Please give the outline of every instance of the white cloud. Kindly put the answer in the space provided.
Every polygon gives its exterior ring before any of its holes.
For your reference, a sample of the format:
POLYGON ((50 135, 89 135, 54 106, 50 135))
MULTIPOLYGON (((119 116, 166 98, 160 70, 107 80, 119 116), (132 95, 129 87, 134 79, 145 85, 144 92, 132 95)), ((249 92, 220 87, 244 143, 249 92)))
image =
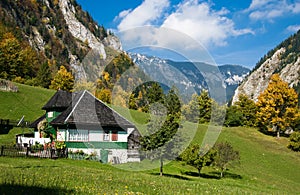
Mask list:
POLYGON ((122 31, 127 29, 146 25, 150 25, 162 16, 162 14, 166 8, 168 8, 170 4, 168 0, 145 0, 142 4, 133 10, 122 12, 119 14, 119 18, 122 19, 122 20, 118 26, 118 29, 122 31))
MULTIPOLYGON (((165 0, 145 0, 141 5, 128 13, 126 13, 118 27, 119 30, 123 30, 146 25, 154 25, 159 26, 156 28, 168 28, 188 35, 195 40, 207 47, 216 46, 223 46, 227 44, 227 39, 230 37, 238 36, 250 33, 254 34, 251 29, 236 29, 233 21, 226 16, 230 11, 224 8, 220 10, 213 10, 210 5, 210 4, 202 2, 202 3, 197 0, 187 0, 177 5, 172 13, 167 13, 166 9, 169 5, 169 1, 165 0)), ((158 39, 157 43, 163 43, 166 47, 166 44, 175 45, 171 42, 181 42, 175 36, 165 36, 158 39)), ((183 40, 181 47, 191 48, 193 45, 185 45, 183 40)), ((151 39, 147 37, 148 33, 146 33, 139 39, 151 39)), ((119 15, 121 19, 121 13, 119 15)), ((152 34, 150 38, 153 38, 152 34)), ((161 34, 156 36, 161 36, 161 34)))
POLYGON ((300 2, 290 3, 284 0, 279 1, 277 0, 252 0, 252 2, 249 7, 249 8, 244 11, 249 12, 249 15, 250 19, 255 20, 269 20, 271 21, 276 18, 285 16, 287 14, 293 13, 295 14, 300 13, 300 2))
POLYGON ((132 10, 130 9, 126 10, 125 10, 119 13, 119 15, 115 17, 114 21, 119 20, 117 19, 121 19, 127 16, 132 10))
POLYGON ((252 1, 249 8, 247 9, 252 10, 253 10, 261 7, 266 5, 273 0, 252 0, 252 1))
POLYGON ((300 25, 291 25, 287 27, 287 31, 294 32, 298 32, 296 31, 300 30, 300 25))
POLYGON ((169 15, 163 23, 162 26, 167 28, 171 28, 185 33, 200 42, 206 46, 213 44, 219 46, 226 45, 226 39, 231 36, 237 36, 253 32, 249 29, 236 30, 234 26, 235 25, 233 21, 225 16, 229 11, 224 8, 219 11, 212 10, 209 4, 205 3, 198 3, 198 1, 187 1, 184 3, 179 5, 178 9, 173 13, 169 15))
POLYGON ((292 12, 296 14, 299 13, 300 13, 300 2, 296 2, 298 3, 293 4, 291 10, 292 8, 292 12))

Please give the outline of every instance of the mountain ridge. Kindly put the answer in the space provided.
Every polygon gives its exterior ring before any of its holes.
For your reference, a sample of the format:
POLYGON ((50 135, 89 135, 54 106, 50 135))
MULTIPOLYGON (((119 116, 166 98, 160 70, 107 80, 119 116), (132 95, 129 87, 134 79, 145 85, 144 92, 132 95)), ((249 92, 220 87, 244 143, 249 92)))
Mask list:
POLYGON ((240 94, 244 94, 256 102, 258 100, 258 96, 266 89, 270 81, 271 76, 276 73, 280 75, 281 79, 288 83, 290 87, 295 88, 299 95, 300 69, 300 29, 299 31, 285 40, 281 42, 278 46, 271 50, 264 56, 260 60, 251 72, 240 85, 236 90, 231 103, 235 103, 237 101, 240 94))
MULTIPOLYGON (((223 65, 217 66, 217 69, 213 70, 209 69, 216 66, 200 62, 179 62, 146 55, 133 53, 129 53, 129 55, 136 64, 144 71, 148 74, 153 74, 154 71, 158 75, 154 75, 153 80, 160 80, 163 82, 168 83, 167 79, 168 79, 179 86, 179 89, 183 90, 184 93, 189 91, 190 93, 197 92, 198 94, 204 89, 208 89, 207 81, 205 81, 207 74, 205 78, 205 74, 209 73, 211 74, 217 70, 221 74, 223 81, 223 86, 226 91, 226 100, 229 101, 232 97, 234 91, 240 82, 247 76, 251 69, 238 65, 223 65), (195 65, 202 68, 200 71, 195 65)), ((217 72, 214 74, 218 74, 217 72)))

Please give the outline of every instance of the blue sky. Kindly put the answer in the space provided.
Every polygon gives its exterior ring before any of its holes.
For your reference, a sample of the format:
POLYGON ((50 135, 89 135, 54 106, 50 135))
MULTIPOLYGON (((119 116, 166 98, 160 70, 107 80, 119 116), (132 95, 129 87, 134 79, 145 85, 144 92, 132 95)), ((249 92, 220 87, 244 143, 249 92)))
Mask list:
MULTIPOLYGON (((137 31, 131 30, 139 27, 148 26, 152 26, 157 29, 172 29, 170 32, 176 31, 181 33, 201 44, 217 64, 237 64, 249 67, 254 67, 261 57, 295 32, 300 28, 300 0, 226 0, 222 1, 212 0, 127 0, 113 0, 109 1, 91 0, 77 0, 84 10, 88 11, 97 22, 104 27, 113 31, 118 35, 118 32, 127 32, 132 35, 135 32, 141 32, 146 35, 139 39, 150 39, 147 35, 146 31, 137 31)), ((163 46, 179 52, 184 48, 188 48, 190 43, 176 36, 177 34, 169 33, 165 34, 161 33, 162 38, 164 42, 163 46), (176 47, 172 41, 177 43, 176 47)), ((189 47, 191 53, 196 50, 189 47)), ((155 42, 162 42, 158 38, 155 42)), ((197 59, 193 59, 201 62, 201 58, 197 59)), ((164 52, 155 52, 161 54, 164 52)), ((160 35, 156 34, 156 38, 160 35)), ((152 31, 156 33, 159 31, 152 31)))

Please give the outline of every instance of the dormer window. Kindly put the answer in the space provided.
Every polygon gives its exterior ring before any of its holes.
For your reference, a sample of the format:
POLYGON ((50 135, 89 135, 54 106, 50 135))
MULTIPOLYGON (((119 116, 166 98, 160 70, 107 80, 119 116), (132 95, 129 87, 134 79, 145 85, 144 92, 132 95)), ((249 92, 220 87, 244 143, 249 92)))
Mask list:
POLYGON ((48 112, 48 118, 53 118, 53 114, 54 116, 53 112, 48 112))

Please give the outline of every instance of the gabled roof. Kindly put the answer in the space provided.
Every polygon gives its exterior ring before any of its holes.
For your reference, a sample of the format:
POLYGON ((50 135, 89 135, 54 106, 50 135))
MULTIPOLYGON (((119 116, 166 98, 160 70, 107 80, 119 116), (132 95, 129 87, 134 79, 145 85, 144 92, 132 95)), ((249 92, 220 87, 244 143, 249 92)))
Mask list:
POLYGON ((45 113, 44 115, 43 115, 39 118, 33 122, 29 125, 29 128, 37 128, 38 123, 45 119, 46 117, 45 113))
POLYGON ((44 110, 52 110, 59 109, 63 110, 67 108, 71 104, 72 98, 72 94, 69 92, 61 90, 58 90, 52 97, 42 108, 44 110))
POLYGON ((77 129, 83 128, 87 126, 109 127, 120 127, 124 129, 127 127, 134 127, 134 125, 111 108, 106 105, 102 101, 98 99, 89 92, 85 90, 85 91, 78 93, 74 93, 73 98, 71 105, 55 119, 51 123, 51 125, 76 125, 77 129))

